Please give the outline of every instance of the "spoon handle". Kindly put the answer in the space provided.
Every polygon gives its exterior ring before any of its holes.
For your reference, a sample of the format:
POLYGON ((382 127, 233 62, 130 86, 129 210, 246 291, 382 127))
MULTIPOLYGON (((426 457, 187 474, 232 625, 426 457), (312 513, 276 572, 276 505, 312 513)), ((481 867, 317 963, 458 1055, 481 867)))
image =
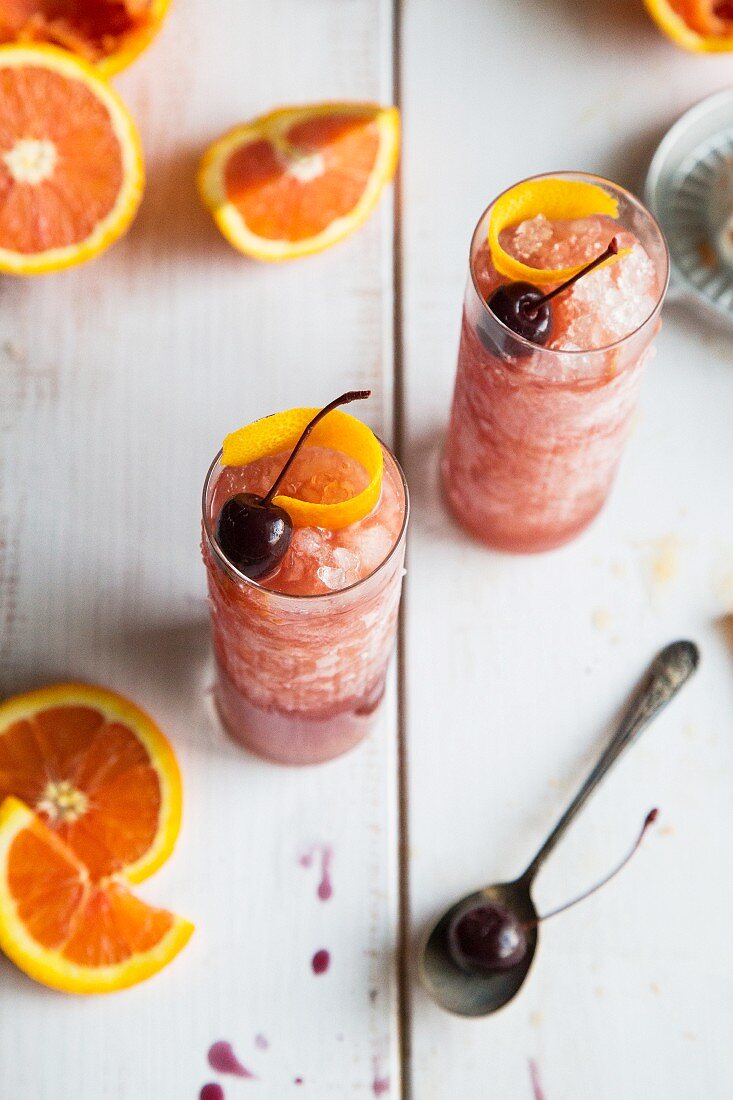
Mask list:
POLYGON ((522 876, 522 880, 529 884, 592 793, 621 754, 674 696, 695 671, 699 662, 699 649, 691 641, 677 641, 665 647, 656 657, 634 693, 613 737, 584 783, 522 876))

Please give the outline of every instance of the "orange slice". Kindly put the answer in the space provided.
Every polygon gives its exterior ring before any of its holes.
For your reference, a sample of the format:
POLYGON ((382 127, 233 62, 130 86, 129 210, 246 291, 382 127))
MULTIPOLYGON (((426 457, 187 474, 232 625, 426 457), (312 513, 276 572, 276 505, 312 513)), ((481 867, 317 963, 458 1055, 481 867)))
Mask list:
POLYGON ((145 49, 162 25, 171 0, 0 0, 0 43, 44 43, 61 47, 92 63, 101 75, 110 76, 126 67, 145 49))
POLYGON ((283 108, 237 127, 216 141, 206 152, 199 168, 198 183, 201 196, 224 236, 241 252, 262 260, 280 261, 318 252, 353 232, 366 220, 395 171, 399 147, 399 112, 395 107, 384 108, 368 103, 326 103, 318 105, 283 108))
POLYGON ((733 4, 728 0, 656 0, 643 0, 648 12, 663 32, 678 45, 693 52, 728 52, 733 50, 733 4))
POLYGON ((0 271, 25 275, 49 272, 81 263, 100 253, 123 234, 135 216, 142 194, 144 174, 140 140, 133 122, 120 98, 86 63, 63 51, 47 46, 1 46, 0 51, 0 271))
MULTIPOLYGON (((273 502, 287 511, 296 527, 315 526, 333 530, 343 528, 363 518, 373 510, 379 499, 384 466, 382 447, 374 434, 363 422, 335 408, 315 426, 303 449, 312 446, 328 447, 350 455, 362 465, 369 475, 369 483, 363 491, 341 502, 329 504, 313 503, 278 494, 273 502)), ((261 458, 292 449, 306 426, 318 412, 318 408, 293 408, 261 419, 227 436, 223 444, 222 464, 226 466, 242 466, 261 458)))
MULTIPOLYGON (((587 263, 556 270, 532 268, 512 256, 501 246, 500 235, 502 231, 541 214, 551 220, 572 219, 604 214, 614 219, 618 217, 618 205, 616 200, 600 186, 582 181, 557 178, 529 179, 504 192, 493 205, 489 223, 488 239, 493 263, 499 273, 514 280, 542 284, 564 282, 584 268, 587 263)), ((627 247, 598 266, 602 267, 615 262, 630 251, 627 247)))
POLYGON ((173 751, 163 734, 144 712, 121 696, 101 688, 80 684, 61 684, 11 698, 0 705, 0 800, 12 794, 32 807, 85 865, 94 883, 112 874, 123 874, 128 881, 139 882, 154 872, 171 854, 180 828, 182 798, 180 773, 173 751))
POLYGON ((187 942, 193 931, 193 925, 168 911, 150 907, 130 893, 123 882, 113 878, 96 883, 70 848, 18 799, 8 797, 0 808, 0 949, 30 977, 52 988, 77 993, 101 993, 122 989, 150 977, 169 963, 187 942))

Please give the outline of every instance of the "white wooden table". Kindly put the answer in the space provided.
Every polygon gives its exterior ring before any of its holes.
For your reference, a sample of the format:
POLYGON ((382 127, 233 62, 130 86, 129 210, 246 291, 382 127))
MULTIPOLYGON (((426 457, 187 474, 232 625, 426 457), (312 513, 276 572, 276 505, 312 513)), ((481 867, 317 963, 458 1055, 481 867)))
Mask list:
POLYGON ((227 1038, 258 1081, 228 1080, 227 1097, 410 1097, 414 1100, 522 1100, 533 1096, 527 1061, 536 1059, 547 1100, 727 1100, 733 1093, 730 830, 733 823, 733 652, 718 622, 733 604, 733 343, 681 306, 670 307, 643 392, 641 413, 611 502, 593 529, 570 547, 542 557, 510 558, 482 551, 451 525, 440 504, 435 470, 451 392, 469 236, 481 209, 502 187, 533 172, 562 168, 592 169, 638 189, 651 151, 666 126, 695 99, 730 82, 731 60, 684 56, 659 36, 634 0, 268 0, 178 0, 159 41, 118 83, 141 125, 150 175, 144 205, 128 238, 87 268, 35 281, 4 281, 0 314, 0 688, 6 693, 64 677, 97 680, 131 695, 155 715, 177 746, 185 777, 185 824, 175 856, 139 893, 195 919, 198 932, 176 964, 143 987, 103 999, 73 999, 45 991, 0 962, 0 1100, 187 1100, 208 1080, 207 1047, 227 1038), (349 758, 300 772, 267 766, 227 746, 212 721, 205 693, 211 677, 203 573, 198 550, 199 491, 209 461, 225 431, 274 409, 326 401, 344 388, 372 386, 372 424, 400 447, 414 497, 401 669, 392 679, 378 734, 349 758), (227 126, 278 104, 341 97, 400 101, 405 128, 399 220, 389 195, 363 232, 324 255, 282 267, 250 265, 221 241, 194 194, 193 171, 200 150, 227 126), (541 876, 537 901, 549 908, 595 880, 625 851, 649 806, 662 807, 661 825, 622 877, 602 895, 545 927, 540 956, 520 998, 496 1019, 454 1021, 432 1006, 413 982, 415 944, 426 922, 456 894, 521 870, 586 770, 627 690, 660 644, 686 634, 704 649, 700 674, 615 771, 541 876), (318 866, 301 867, 298 857, 320 843, 333 846, 333 898, 318 900, 318 866), (323 946, 333 953, 330 971, 314 978, 309 960, 323 946))

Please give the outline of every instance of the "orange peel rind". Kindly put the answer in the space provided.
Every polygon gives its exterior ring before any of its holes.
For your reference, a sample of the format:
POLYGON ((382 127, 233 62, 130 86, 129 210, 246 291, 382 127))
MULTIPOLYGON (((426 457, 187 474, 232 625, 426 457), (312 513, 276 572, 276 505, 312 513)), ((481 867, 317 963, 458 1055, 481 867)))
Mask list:
MULTIPOLYGON (((273 502, 287 511, 296 527, 315 526, 332 530, 341 529, 361 520, 373 510, 379 500, 384 466, 382 447, 371 429, 351 415, 335 408, 315 426, 304 447, 315 445, 332 448, 347 454, 358 461, 368 473, 370 481, 363 491, 344 501, 330 504, 313 503, 278 494, 273 502)), ((316 408, 295 408, 263 418, 227 436, 223 442, 222 465, 227 466, 242 466, 261 458, 292 449, 306 426, 320 410, 316 408)))
POLYGON ((715 15, 712 5, 706 0, 691 0, 684 14, 673 6, 669 0, 643 0, 647 11, 659 28, 677 45, 692 52, 705 53, 728 52, 733 51, 733 33, 725 33, 727 23, 715 15))
MULTIPOLYGON (((507 252, 500 243, 500 235, 502 231, 541 214, 551 220, 580 218, 595 215, 605 215, 615 219, 618 215, 618 203, 610 194, 598 185, 576 180, 547 178, 525 181, 503 193, 494 204, 489 221, 488 240, 493 263, 499 273, 511 279, 539 284, 561 283, 578 273, 586 264, 555 270, 534 268, 521 262, 507 252)), ((598 267, 613 263, 629 252, 627 247, 611 257, 598 267)))

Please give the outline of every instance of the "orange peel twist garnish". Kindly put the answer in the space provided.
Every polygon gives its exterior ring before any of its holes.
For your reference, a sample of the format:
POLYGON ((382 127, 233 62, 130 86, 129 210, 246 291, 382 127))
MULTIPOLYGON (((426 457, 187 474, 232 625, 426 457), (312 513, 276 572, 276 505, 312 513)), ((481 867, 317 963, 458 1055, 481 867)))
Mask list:
MULTIPOLYGON (((332 530, 341 529, 361 520, 375 508, 380 496, 384 465, 382 447, 373 432, 363 422, 335 408, 314 427, 305 446, 321 446, 341 451, 359 462, 369 475, 369 483, 364 490, 344 501, 330 504, 314 503, 279 494, 272 501, 287 511, 295 527, 314 526, 332 530)), ((228 435, 223 442, 222 466, 243 466, 258 459, 293 449, 305 428, 320 410, 316 407, 291 409, 261 419, 228 435)))
MULTIPOLYGON (((515 281, 526 281, 538 285, 565 282, 584 268, 585 262, 576 266, 553 270, 533 268, 512 257, 500 244, 501 231, 542 214, 550 220, 573 219, 596 215, 604 215, 618 219, 618 203, 611 195, 598 185, 581 181, 553 178, 525 181, 503 193, 494 204, 489 221, 488 240, 493 263, 499 273, 515 281)), ((599 266, 607 266, 630 252, 626 247, 599 266)))

